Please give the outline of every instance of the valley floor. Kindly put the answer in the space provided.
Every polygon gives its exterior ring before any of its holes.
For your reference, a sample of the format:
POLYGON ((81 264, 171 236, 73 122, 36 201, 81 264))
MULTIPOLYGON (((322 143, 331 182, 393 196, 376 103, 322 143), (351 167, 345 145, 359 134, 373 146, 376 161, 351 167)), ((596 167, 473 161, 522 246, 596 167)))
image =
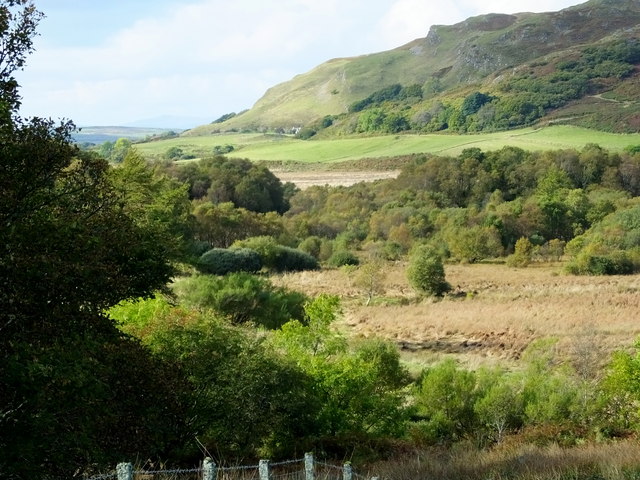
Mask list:
POLYGON ((344 311, 343 324, 356 336, 377 336, 392 340, 402 349, 404 360, 418 371, 426 364, 431 364, 445 357, 453 356, 471 367, 482 365, 516 365, 528 345, 535 339, 552 337, 557 339, 556 354, 563 358, 569 358, 586 369, 598 369, 613 350, 630 346, 640 334, 638 315, 640 308, 640 276, 574 276, 563 274, 561 265, 535 264, 527 268, 518 269, 496 264, 447 265, 446 278, 454 288, 453 294, 441 300, 417 299, 405 277, 406 264, 398 263, 385 267, 384 291, 366 307, 364 291, 356 285, 354 269, 337 269, 283 275, 278 282, 313 295, 324 293, 338 294, 343 300, 344 311))

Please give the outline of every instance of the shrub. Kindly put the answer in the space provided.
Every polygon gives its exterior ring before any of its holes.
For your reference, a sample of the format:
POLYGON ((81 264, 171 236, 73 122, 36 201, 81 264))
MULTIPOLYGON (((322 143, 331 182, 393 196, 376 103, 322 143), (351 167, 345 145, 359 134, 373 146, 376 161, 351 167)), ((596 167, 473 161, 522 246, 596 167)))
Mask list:
POLYGON ((234 247, 244 247, 255 251, 259 254, 263 267, 271 271, 278 272, 313 270, 319 268, 318 261, 311 255, 300 250, 278 244, 274 238, 269 236, 259 236, 240 241, 234 243, 234 247))
POLYGON ((476 386, 476 374, 469 370, 462 369, 452 360, 448 360, 426 371, 418 384, 416 395, 416 404, 418 416, 421 420, 418 426, 424 439, 429 443, 436 443, 454 441, 460 439, 466 434, 472 431, 477 424, 474 406, 478 393, 476 386))
POLYGON ((318 260, 313 256, 300 250, 285 246, 278 246, 276 261, 274 267, 275 271, 280 272, 288 272, 310 270, 315 270, 319 268, 318 260))
POLYGON ((515 245, 515 249, 514 253, 507 258, 507 265, 514 267, 526 267, 531 263, 533 251, 533 244, 525 237, 521 237, 523 238, 518 239, 515 245))
POLYGON ((307 296, 301 293, 274 286, 269 280, 243 272, 238 272, 221 277, 196 276, 179 282, 175 288, 179 296, 187 305, 203 309, 210 309, 222 317, 235 324, 251 322, 267 328, 277 328, 292 319, 303 321, 305 317, 304 306, 308 300, 307 296))
POLYGON ((345 250, 339 250, 341 251, 334 252, 328 260, 328 264, 333 267, 339 267, 347 265, 355 266, 360 264, 358 257, 353 253, 349 251, 345 250))
POLYGON ((452 288, 445 279, 444 265, 440 256, 432 246, 422 245, 415 249, 410 258, 410 264, 407 273, 408 279, 413 288, 419 292, 428 295, 441 296, 452 288))
POLYGON ((199 259, 196 266, 202 273, 217 275, 225 275, 229 273, 242 271, 247 272, 256 272, 260 270, 262 266, 260 256, 253 250, 245 248, 232 250, 228 249, 214 248, 203 254, 199 259))
POLYGON ((298 249, 313 256, 318 259, 320 255, 320 251, 322 242, 321 238, 317 236, 309 236, 302 241, 298 246, 298 249))
POLYGON ((633 274, 635 269, 634 263, 626 251, 617 250, 612 252, 599 254, 589 249, 585 249, 576 256, 567 266, 567 271, 572 274, 579 275, 622 275, 633 274))

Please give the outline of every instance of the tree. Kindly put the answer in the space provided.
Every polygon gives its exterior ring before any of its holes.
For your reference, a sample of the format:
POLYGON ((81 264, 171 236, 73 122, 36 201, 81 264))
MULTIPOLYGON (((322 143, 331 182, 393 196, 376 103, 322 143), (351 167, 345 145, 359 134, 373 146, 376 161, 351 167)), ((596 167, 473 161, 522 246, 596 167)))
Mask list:
POLYGON ((167 238, 155 231, 129 208, 113 182, 107 161, 78 149, 71 143, 72 124, 37 118, 21 119, 18 115, 19 97, 13 73, 24 65, 26 55, 32 50, 32 38, 41 15, 28 0, 0 0, 0 279, 0 478, 67 478, 91 465, 101 466, 140 453, 143 444, 144 455, 165 455, 178 440, 183 420, 172 392, 180 389, 173 385, 160 393, 128 367, 134 365, 169 380, 163 372, 165 365, 150 358, 149 353, 119 331, 104 310, 124 299, 148 296, 164 287, 175 271, 164 242, 167 238), (156 423, 160 416, 166 416, 166 429, 156 423), (113 375, 126 367, 126 376, 113 375), (124 421, 130 430, 118 430, 124 421), (141 443, 126 440, 128 435, 141 443))
POLYGON ((384 263, 382 259, 378 258, 372 258, 367 262, 360 266, 357 271, 354 280, 355 285, 361 289, 366 296, 366 305, 370 304, 374 296, 384 292, 384 282, 386 275, 384 271, 384 263))
POLYGON ((451 287, 445 279, 445 275, 443 263, 441 258, 434 248, 426 245, 420 245, 412 253, 407 274, 411 286, 419 292, 427 295, 440 296, 449 291, 451 287))
POLYGON ((403 433, 407 412, 403 390, 408 382, 408 374, 400 363, 397 349, 391 344, 379 341, 364 341, 350 350, 345 337, 331 326, 337 317, 339 304, 337 297, 321 295, 307 305, 306 310, 308 321, 306 325, 298 321, 289 322, 273 335, 272 342, 274 347, 312 379, 315 397, 321 407, 316 415, 316 434, 320 440, 343 448, 342 453, 347 449, 352 450, 356 445, 340 444, 340 440, 355 436, 359 445, 369 439, 403 433))

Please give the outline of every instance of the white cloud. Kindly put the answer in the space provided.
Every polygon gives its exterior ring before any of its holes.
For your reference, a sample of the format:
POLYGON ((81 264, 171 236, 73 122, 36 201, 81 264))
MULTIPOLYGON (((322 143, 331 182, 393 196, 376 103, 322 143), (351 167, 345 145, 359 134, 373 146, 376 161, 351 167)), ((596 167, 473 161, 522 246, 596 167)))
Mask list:
POLYGON ((388 0, 281 0, 274 2, 259 0, 197 0, 187 3, 176 1, 175 6, 145 18, 133 19, 129 27, 115 32, 98 46, 55 48, 43 38, 37 45, 36 53, 29 59, 27 70, 18 77, 23 87, 23 114, 73 118, 80 124, 113 123, 168 114, 216 117, 223 113, 249 107, 270 87, 335 56, 348 56, 393 48, 416 38, 425 37, 431 24, 451 24, 472 15, 491 11, 554 10, 574 2, 567 0, 450 0, 446 6, 425 0, 396 0, 389 5, 388 0))

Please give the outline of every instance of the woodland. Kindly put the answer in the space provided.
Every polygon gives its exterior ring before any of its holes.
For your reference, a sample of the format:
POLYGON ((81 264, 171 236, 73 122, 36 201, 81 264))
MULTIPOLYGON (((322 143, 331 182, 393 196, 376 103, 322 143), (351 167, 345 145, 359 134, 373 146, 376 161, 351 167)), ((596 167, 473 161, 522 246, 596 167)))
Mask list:
MULTIPOLYGON (((188 162, 148 162, 130 142, 119 142, 117 159, 98 151, 81 150, 71 140, 74 124, 19 116, 20 94, 13 74, 25 65, 41 15, 29 0, 0 1, 0 7, 0 209, 0 477, 8 479, 65 479, 109 472, 118 461, 140 459, 150 465, 194 466, 207 454, 226 464, 294 458, 312 450, 318 458, 371 464, 387 478, 638 478, 636 437, 640 424, 640 347, 631 337, 596 365, 553 357, 554 338, 532 338, 515 365, 470 367, 448 357, 417 371, 406 366, 397 343, 387 339, 352 335, 340 325, 345 298, 330 292, 309 295, 282 281, 287 275, 327 272, 355 276, 365 308, 376 303, 385 271, 400 269, 413 290, 407 303, 434 306, 453 298, 472 303, 473 292, 460 292, 448 280, 448 266, 494 264, 507 275, 552 263, 566 276, 636 276, 640 270, 640 145, 615 153, 590 143, 581 149, 533 152, 511 147, 486 152, 471 147, 455 157, 416 155, 405 158, 398 178, 341 187, 315 186, 303 190, 279 180, 265 165, 215 154, 188 162), (539 474, 529 460, 546 458, 546 470, 539 474)), ((612 61, 624 75, 626 62, 639 62, 636 44, 617 45, 612 61)), ((469 129, 482 107, 496 101, 478 94, 463 104, 469 129)), ((371 98, 352 108, 366 111, 377 99, 371 98)), ((589 62, 565 68, 591 72, 589 62)))

